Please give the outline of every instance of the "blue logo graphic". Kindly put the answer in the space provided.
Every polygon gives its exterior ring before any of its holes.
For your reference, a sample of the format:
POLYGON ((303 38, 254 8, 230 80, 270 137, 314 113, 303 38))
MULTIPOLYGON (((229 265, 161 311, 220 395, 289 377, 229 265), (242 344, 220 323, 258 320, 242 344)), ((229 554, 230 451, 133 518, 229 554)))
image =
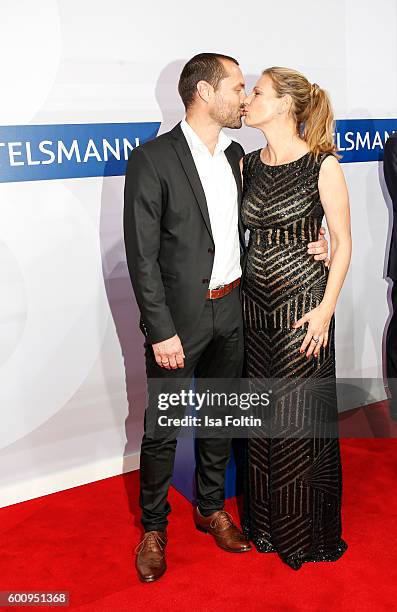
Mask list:
POLYGON ((338 149, 342 157, 340 160, 343 163, 374 161, 379 161, 383 160, 383 154, 384 144, 390 135, 397 130, 397 119, 347 119, 336 121, 335 140, 338 149))
POLYGON ((0 182, 14 182, 70 178, 124 175, 128 158, 131 150, 143 143, 156 137, 160 126, 160 122, 146 122, 140 123, 74 124, 10 126, 0 126, 0 182))
MULTIPOLYGON (((132 123, 76 124, 8 126, 0 126, 0 182, 13 182, 101 176, 121 176, 125 174, 126 163, 132 149, 157 136, 160 126, 159 122, 132 123)), ((374 161, 382 161, 384 144, 388 137, 397 130, 397 119, 344 119, 336 121, 335 139, 343 163, 374 161)))

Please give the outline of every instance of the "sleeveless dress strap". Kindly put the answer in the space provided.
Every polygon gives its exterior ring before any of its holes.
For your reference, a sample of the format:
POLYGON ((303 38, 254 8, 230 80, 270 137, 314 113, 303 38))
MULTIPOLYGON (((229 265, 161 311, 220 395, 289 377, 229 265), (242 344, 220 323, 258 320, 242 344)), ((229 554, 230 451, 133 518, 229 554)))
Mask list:
POLYGON ((319 156, 319 160, 318 161, 320 167, 321 165, 326 158, 330 156, 334 156, 335 155, 331 152, 324 152, 319 156))

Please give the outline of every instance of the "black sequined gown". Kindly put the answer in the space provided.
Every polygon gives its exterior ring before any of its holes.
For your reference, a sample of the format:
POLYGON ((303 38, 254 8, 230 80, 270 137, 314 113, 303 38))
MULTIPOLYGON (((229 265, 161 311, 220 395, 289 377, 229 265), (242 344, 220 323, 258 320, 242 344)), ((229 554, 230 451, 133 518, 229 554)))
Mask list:
POLYGON ((335 321, 331 319, 328 347, 320 349, 318 357, 307 359, 305 353, 299 355, 299 348, 306 333, 305 327, 293 330, 291 324, 320 303, 324 293, 328 272, 327 267, 307 253, 307 242, 316 241, 324 213, 318 190, 319 168, 326 154, 317 159, 310 153, 291 163, 274 166, 264 165, 257 150, 245 156, 243 166, 244 195, 242 206, 243 221, 250 232, 247 263, 244 275, 242 296, 245 328, 246 374, 251 384, 260 386, 260 379, 277 379, 280 389, 287 383, 298 383, 274 396, 272 408, 262 408, 262 415, 266 416, 268 429, 248 440, 245 505, 243 524, 245 531, 260 552, 277 552, 292 569, 299 569, 305 561, 336 561, 348 547, 341 537, 341 503, 342 481, 337 422, 334 337, 335 321), (311 395, 299 390, 299 380, 313 382, 315 388, 326 381, 325 389, 311 395))

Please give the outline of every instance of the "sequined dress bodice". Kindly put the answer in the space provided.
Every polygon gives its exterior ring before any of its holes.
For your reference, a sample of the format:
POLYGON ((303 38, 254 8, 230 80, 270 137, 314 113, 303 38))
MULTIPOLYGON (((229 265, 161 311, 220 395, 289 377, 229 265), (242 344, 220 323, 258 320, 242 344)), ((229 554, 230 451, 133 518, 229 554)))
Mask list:
POLYGON ((246 298, 243 305, 251 327, 262 328, 270 325, 289 329, 291 323, 321 301, 327 278, 327 269, 322 262, 315 261, 307 252, 307 243, 317 240, 324 213, 319 194, 318 185, 319 169, 325 156, 316 159, 310 152, 291 163, 273 166, 262 163, 259 150, 245 156, 243 166, 244 196, 242 206, 242 218, 245 225, 250 231, 250 237, 244 283, 246 298))

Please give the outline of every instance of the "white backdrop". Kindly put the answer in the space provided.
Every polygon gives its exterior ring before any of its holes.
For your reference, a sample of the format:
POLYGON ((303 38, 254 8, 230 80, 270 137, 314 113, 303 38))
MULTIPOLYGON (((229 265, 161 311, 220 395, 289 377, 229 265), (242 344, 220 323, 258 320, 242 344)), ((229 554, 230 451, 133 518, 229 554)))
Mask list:
MULTIPOLYGON (((145 397, 143 338, 137 327, 137 313, 127 272, 122 237, 122 175, 0 183, 0 506, 137 468, 145 397)), ((397 118, 397 10, 395 0, 335 0, 327 2, 285 0, 281 3, 252 1, 245 6, 235 0, 202 0, 186 8, 179 1, 132 3, 126 0, 44 1, 3 2, 0 26, 0 58, 2 81, 0 126, 119 123, 160 121, 160 133, 171 128, 184 114, 176 90, 179 71, 187 59, 200 51, 218 51, 237 57, 250 87, 264 67, 278 64, 297 68, 331 93, 337 119, 397 118)), ((337 366, 339 376, 380 379, 372 399, 383 399, 383 340, 389 315, 388 282, 384 277, 387 247, 390 237, 390 202, 385 192, 380 161, 343 164, 350 191, 354 243, 352 264, 337 309, 337 366)), ((261 134, 245 128, 232 134, 249 151, 262 145, 261 134)))

